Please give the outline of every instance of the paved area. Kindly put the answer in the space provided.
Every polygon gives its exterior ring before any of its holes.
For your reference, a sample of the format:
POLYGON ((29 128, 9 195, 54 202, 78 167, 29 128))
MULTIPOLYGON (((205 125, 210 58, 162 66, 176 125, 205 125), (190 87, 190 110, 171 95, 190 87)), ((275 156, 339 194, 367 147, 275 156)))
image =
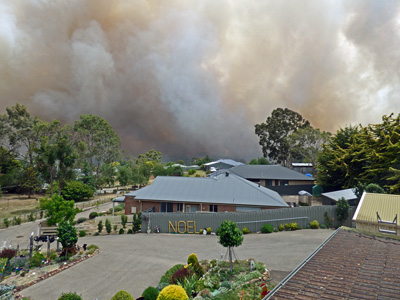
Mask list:
MULTIPOLYGON (((156 286, 160 278, 166 270, 178 263, 184 264, 189 254, 196 253, 200 259, 211 259, 220 257, 220 252, 225 253, 226 249, 217 243, 217 236, 189 235, 148 234, 92 236, 79 239, 79 244, 97 244, 100 248, 100 253, 92 258, 22 291, 22 295, 30 297, 35 300, 55 300, 64 292, 74 291, 81 295, 84 300, 109 300, 118 290, 126 290, 136 298, 149 286, 156 286)), ((283 273, 290 272, 332 234, 332 230, 301 230, 301 231, 246 235, 242 246, 235 249, 238 259, 244 259, 253 258, 266 264, 269 269, 283 273)))

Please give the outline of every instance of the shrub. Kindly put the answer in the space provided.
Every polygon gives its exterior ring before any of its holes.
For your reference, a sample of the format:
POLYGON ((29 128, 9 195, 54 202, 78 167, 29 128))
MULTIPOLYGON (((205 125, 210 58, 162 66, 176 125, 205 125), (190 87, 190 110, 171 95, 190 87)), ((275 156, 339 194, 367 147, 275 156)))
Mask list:
POLYGON ((116 234, 118 227, 118 225, 114 225, 113 228, 113 229, 116 234))
POLYGON ((347 199, 346 201, 343 197, 339 199, 336 206, 336 211, 335 211, 337 219, 340 223, 342 223, 348 218, 349 214, 348 209, 349 209, 349 205, 347 199))
POLYGON ((34 215, 32 211, 28 216, 28 221, 32 222, 35 221, 36 217, 35 219, 34 215))
POLYGON ((93 219, 97 217, 98 215, 98 213, 94 211, 89 214, 89 219, 93 219))
POLYGON ((306 229, 311 229, 311 228, 310 224, 307 224, 306 227, 306 229))
POLYGON ((198 258, 196 254, 195 253, 191 253, 193 254, 190 254, 187 260, 187 263, 190 264, 194 265, 194 264, 198 263, 198 258))
POLYGON ((317 220, 315 220, 311 222, 310 225, 311 229, 318 229, 319 228, 319 224, 317 220))
POLYGON ((279 231, 283 231, 285 228, 285 226, 281 224, 282 225, 279 225, 278 229, 279 231))
POLYGON ((142 296, 144 299, 145 300, 156 300, 159 294, 158 290, 155 288, 151 286, 150 286, 144 290, 142 294, 142 296))
POLYGON ((22 219, 19 217, 14 217, 14 219, 13 220, 16 225, 20 225, 22 223, 22 219))
POLYGON ((85 237, 86 236, 86 232, 83 230, 82 229, 79 233, 79 237, 85 237))
POLYGON ((88 219, 84 217, 80 217, 79 219, 78 217, 77 223, 79 224, 84 222, 88 219))
POLYGON ((197 171, 193 169, 189 169, 191 170, 188 170, 188 174, 190 175, 194 175, 196 172, 197 171))
MULTIPOLYGON (((9 262, 10 268, 14 269, 15 268, 28 268, 29 266, 29 257, 21 257, 13 256, 15 257, 11 258, 9 262)), ((0 268, 1 270, 1 265, 0 268)))
POLYGON ((121 222, 124 229, 126 226, 127 221, 128 217, 124 214, 122 215, 121 216, 121 222))
POLYGON ((278 228, 274 228, 273 232, 279 232, 278 228))
POLYGON ((324 215, 324 221, 327 226, 327 227, 331 228, 333 226, 332 219, 329 217, 328 212, 325 212, 324 215))
POLYGON ((8 228, 10 224, 10 222, 8 218, 4 218, 4 221, 3 219, 5 227, 8 228))
POLYGON ((78 236, 76 230, 76 228, 72 225, 65 221, 61 222, 57 229, 57 234, 59 238, 58 241, 62 244, 63 248, 70 248, 74 246, 78 240, 78 236))
POLYGON ((87 245, 87 249, 86 247, 87 251, 86 254, 88 255, 92 254, 98 249, 100 248, 96 245, 92 244, 88 246, 87 245))
POLYGON ((208 235, 210 235, 212 231, 211 227, 208 227, 206 230, 208 235))
POLYGON ((166 287, 160 292, 160 293, 157 299, 158 300, 187 300, 188 298, 188 296, 183 288, 177 285, 170 285, 166 287))
POLYGON ((112 229, 112 226, 108 218, 107 218, 105 222, 105 225, 107 233, 110 234, 112 229))
POLYGON ((295 222, 291 223, 290 224, 291 230, 298 230, 299 228, 298 224, 295 222))
POLYGON ((327 229, 328 228, 325 224, 321 224, 320 227, 320 229, 327 229))
POLYGON ((242 230, 243 234, 249 234, 250 232, 248 228, 246 227, 245 226, 242 230))
POLYGON ((132 229, 128 229, 127 234, 133 234, 133 233, 132 229))
POLYGON ((184 266, 184 267, 178 270, 172 275, 170 283, 175 284, 176 284, 179 282, 183 282, 185 278, 189 277, 189 276, 193 275, 194 272, 193 271, 190 267, 184 266))
POLYGON ((5 249, 7 248, 3 249, 0 253, 0 258, 6 258, 10 259, 16 255, 16 250, 12 249, 5 249))
POLYGON ((37 252, 32 256, 32 258, 30 260, 30 267, 32 268, 36 267, 40 267, 42 264, 43 259, 45 259, 45 255, 43 253, 37 252))
POLYGON ((273 226, 270 224, 264 224, 261 229, 261 232, 264 233, 272 233, 273 231, 273 226))
POLYGON ((98 226, 98 232, 101 233, 103 229, 103 225, 102 221, 99 221, 98 226))
POLYGON ((82 299, 78 294, 74 293, 64 293, 56 300, 82 300, 82 299))
POLYGON ((119 234, 124 234, 125 232, 123 228, 122 227, 119 231, 119 234))
POLYGON ((291 229, 291 223, 287 223, 283 225, 285 226, 284 227, 286 231, 292 230, 291 229))
POLYGON ((165 283, 169 284, 174 273, 178 270, 184 267, 182 264, 177 264, 165 272, 165 273, 161 278, 159 283, 165 283))
POLYGON ((118 292, 110 299, 113 300, 134 300, 134 298, 127 292, 122 290, 118 292))

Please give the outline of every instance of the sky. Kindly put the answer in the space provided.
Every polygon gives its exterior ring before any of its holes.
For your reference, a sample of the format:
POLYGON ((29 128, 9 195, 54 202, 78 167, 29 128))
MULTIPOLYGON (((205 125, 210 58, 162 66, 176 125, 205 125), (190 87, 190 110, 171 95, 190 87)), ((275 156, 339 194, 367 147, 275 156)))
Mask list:
POLYGON ((400 1, 277 0, 263 1, 249 0, 155 1, 133 0, 0 0, 0 114, 5 113, 5 108, 19 103, 25 105, 32 114, 48 121, 55 119, 72 123, 82 114, 96 114, 107 120, 121 137, 123 148, 136 155, 154 148, 170 159, 187 158, 208 154, 215 158, 249 159, 261 156, 261 149, 254 131, 254 125, 265 121, 272 111, 279 107, 294 110, 310 121, 313 127, 332 132, 351 124, 379 123, 383 115, 400 114, 400 1))

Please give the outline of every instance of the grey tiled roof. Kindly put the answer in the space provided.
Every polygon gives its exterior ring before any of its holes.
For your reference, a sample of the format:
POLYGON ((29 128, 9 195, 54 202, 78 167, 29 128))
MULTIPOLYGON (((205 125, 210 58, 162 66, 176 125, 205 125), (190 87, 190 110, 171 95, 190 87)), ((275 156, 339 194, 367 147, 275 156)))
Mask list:
POLYGON ((345 200, 352 200, 357 199, 357 197, 353 189, 343 189, 345 190, 340 190, 331 192, 323 193, 321 195, 326 197, 335 201, 337 201, 341 198, 345 198, 345 200))
POLYGON ((230 169, 230 172, 238 175, 244 178, 249 179, 264 179, 287 180, 297 180, 312 181, 316 180, 312 177, 307 176, 301 173, 279 165, 242 165, 230 169))
POLYGON ((204 178, 188 177, 158 176, 151 185, 125 195, 131 195, 136 196, 136 199, 147 200, 169 201, 182 202, 197 202, 219 204, 231 204, 249 206, 263 206, 288 207, 285 201, 276 192, 248 181, 231 173, 229 176, 222 174, 218 176, 204 178))
POLYGON ((207 166, 219 163, 224 163, 232 166, 236 166, 243 165, 243 163, 235 161, 231 159, 221 159, 219 160, 203 164, 206 166, 207 166))

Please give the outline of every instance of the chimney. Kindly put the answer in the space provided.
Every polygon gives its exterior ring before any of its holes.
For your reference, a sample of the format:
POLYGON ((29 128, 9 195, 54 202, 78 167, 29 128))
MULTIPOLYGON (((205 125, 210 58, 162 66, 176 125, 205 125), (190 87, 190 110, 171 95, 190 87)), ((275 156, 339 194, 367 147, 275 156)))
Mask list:
POLYGON ((229 176, 229 172, 225 172, 225 176, 228 177, 229 176))
POLYGON ((261 181, 258 182, 258 187, 262 186, 261 185, 261 181))

